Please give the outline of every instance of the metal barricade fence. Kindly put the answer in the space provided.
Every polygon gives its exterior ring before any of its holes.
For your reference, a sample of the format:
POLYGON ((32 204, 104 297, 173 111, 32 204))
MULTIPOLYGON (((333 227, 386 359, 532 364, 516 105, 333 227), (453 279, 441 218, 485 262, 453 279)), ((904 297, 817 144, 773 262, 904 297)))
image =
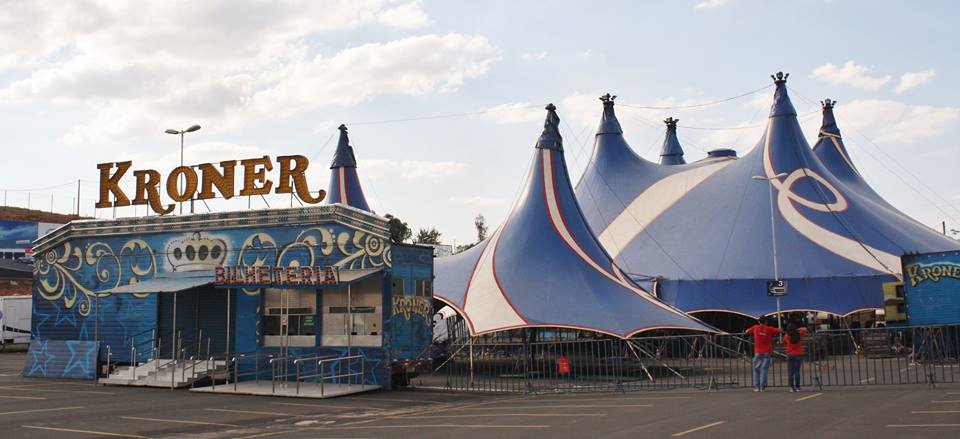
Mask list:
MULTIPOLYGON (((686 388, 705 389, 753 387, 753 340, 743 334, 713 334, 646 336, 622 339, 575 331, 564 332, 525 329, 478 337, 460 337, 450 348, 450 357, 435 370, 431 378, 433 383, 452 390, 499 392, 549 392, 630 391, 686 388)), ((949 326, 901 327, 826 330, 809 333, 804 339, 805 352, 801 375, 802 385, 806 387, 911 384, 934 384, 960 381, 960 325, 949 326)), ((784 387, 788 385, 787 356, 782 342, 778 341, 770 360, 767 387, 784 387)))

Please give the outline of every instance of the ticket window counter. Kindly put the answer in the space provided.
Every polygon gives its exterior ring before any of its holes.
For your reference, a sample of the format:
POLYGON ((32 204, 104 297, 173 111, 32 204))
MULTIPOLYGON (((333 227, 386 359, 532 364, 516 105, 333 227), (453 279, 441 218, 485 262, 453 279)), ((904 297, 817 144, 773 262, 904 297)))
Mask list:
POLYGON ((266 288, 264 292, 264 315, 263 319, 264 331, 263 346, 268 347, 311 347, 316 346, 317 291, 312 289, 276 289, 266 288))
POLYGON ((383 302, 382 284, 383 280, 381 276, 373 276, 348 286, 322 289, 322 317, 321 345, 332 346, 376 347, 382 346, 383 302))

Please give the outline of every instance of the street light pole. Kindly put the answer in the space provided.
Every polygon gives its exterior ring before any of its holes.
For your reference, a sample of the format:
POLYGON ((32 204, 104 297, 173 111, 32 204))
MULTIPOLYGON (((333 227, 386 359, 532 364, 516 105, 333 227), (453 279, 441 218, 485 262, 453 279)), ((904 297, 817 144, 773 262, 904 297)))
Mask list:
MULTIPOLYGON (((753 176, 752 179, 762 181, 766 181, 768 184, 770 213, 772 250, 774 277, 774 281, 780 281, 779 276, 777 250, 776 242, 775 221, 774 201, 773 194, 773 185, 771 180, 778 180, 788 175, 785 173, 781 173, 771 177, 759 176, 753 176)), ((775 294, 776 303, 777 321, 778 329, 782 330, 781 308, 780 295, 775 294)))
MULTIPOLYGON (((199 125, 195 124, 186 129, 182 130, 170 129, 165 130, 165 133, 175 135, 179 135, 181 140, 180 157, 180 166, 182 167, 184 163, 184 134, 187 133, 197 131, 202 127, 199 125)), ((179 214, 183 215, 182 214, 182 202, 179 203, 179 214)), ((193 199, 191 194, 191 213, 193 213, 193 199)), ((178 188, 180 182, 178 178, 178 188)))

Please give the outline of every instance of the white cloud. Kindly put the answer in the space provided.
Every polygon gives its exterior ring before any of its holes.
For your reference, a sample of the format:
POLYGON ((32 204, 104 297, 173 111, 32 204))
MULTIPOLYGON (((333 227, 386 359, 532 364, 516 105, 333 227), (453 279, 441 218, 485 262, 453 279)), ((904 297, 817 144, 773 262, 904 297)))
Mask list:
POLYGON ((432 21, 423 9, 423 5, 421 0, 415 0, 384 11, 377 16, 378 22, 394 27, 408 29, 425 27, 431 25, 432 21))
POLYGON ((463 162, 440 161, 404 160, 380 159, 360 159, 358 165, 362 172, 362 178, 372 180, 398 178, 410 180, 415 179, 434 179, 441 178, 462 173, 468 166, 463 162))
POLYGON ((832 63, 826 63, 814 69, 810 76, 815 79, 837 85, 846 85, 866 90, 876 90, 890 81, 892 77, 888 75, 880 77, 870 76, 871 67, 856 64, 852 59, 841 66, 838 66, 832 63))
POLYGON ((540 52, 532 53, 528 52, 522 53, 521 58, 525 61, 529 62, 536 61, 541 61, 547 58, 548 54, 545 50, 540 52))
POLYGON ((476 196, 462 197, 456 196, 450 198, 450 201, 473 207, 484 208, 506 205, 510 200, 505 197, 494 197, 476 196))
POLYGON ((932 70, 928 70, 917 72, 908 72, 901 75, 899 82, 894 89, 895 92, 899 94, 914 88, 927 82, 936 75, 936 71, 931 69, 932 70))
POLYGON ((719 7, 727 3, 727 0, 705 0, 695 5, 695 9, 710 9, 714 8, 719 7))
POLYGON ((484 37, 457 34, 413 36, 380 43, 368 43, 334 52, 310 45, 311 37, 327 32, 371 26, 406 29, 424 27, 431 23, 420 1, 361 0, 357 1, 294 1, 275 4, 234 1, 196 3, 167 1, 106 4, 96 1, 81 5, 25 4, 0 8, 0 47, 10 48, 0 53, 0 72, 7 66, 27 67, 27 75, 0 87, 0 100, 8 102, 31 101, 80 104, 93 110, 91 118, 73 127, 63 138, 69 144, 85 145, 135 141, 166 127, 201 123, 208 132, 243 126, 252 119, 279 118, 330 105, 353 105, 383 95, 418 95, 449 92, 484 73, 497 58, 497 51, 484 37))
POLYGON ((893 100, 858 100, 842 105, 838 105, 835 110, 841 130, 858 130, 879 143, 894 144, 910 144, 938 137, 960 119, 960 107, 938 107, 923 105, 913 105, 893 100))

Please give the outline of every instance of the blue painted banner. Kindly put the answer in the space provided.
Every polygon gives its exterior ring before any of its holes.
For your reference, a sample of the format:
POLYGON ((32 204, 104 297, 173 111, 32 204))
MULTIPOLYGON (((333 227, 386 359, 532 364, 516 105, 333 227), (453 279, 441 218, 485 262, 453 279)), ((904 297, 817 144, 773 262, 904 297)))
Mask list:
POLYGON ((903 256, 904 287, 909 325, 955 324, 960 322, 960 251, 952 251, 903 256))
POLYGON ((38 237, 38 226, 36 222, 20 221, 0 221, 0 249, 16 249, 21 250, 32 247, 32 242, 38 237))
POLYGON ((71 340, 33 340, 29 349, 27 359, 24 363, 23 376, 29 377, 50 378, 95 379, 96 371, 96 359, 99 343, 95 341, 71 340))

